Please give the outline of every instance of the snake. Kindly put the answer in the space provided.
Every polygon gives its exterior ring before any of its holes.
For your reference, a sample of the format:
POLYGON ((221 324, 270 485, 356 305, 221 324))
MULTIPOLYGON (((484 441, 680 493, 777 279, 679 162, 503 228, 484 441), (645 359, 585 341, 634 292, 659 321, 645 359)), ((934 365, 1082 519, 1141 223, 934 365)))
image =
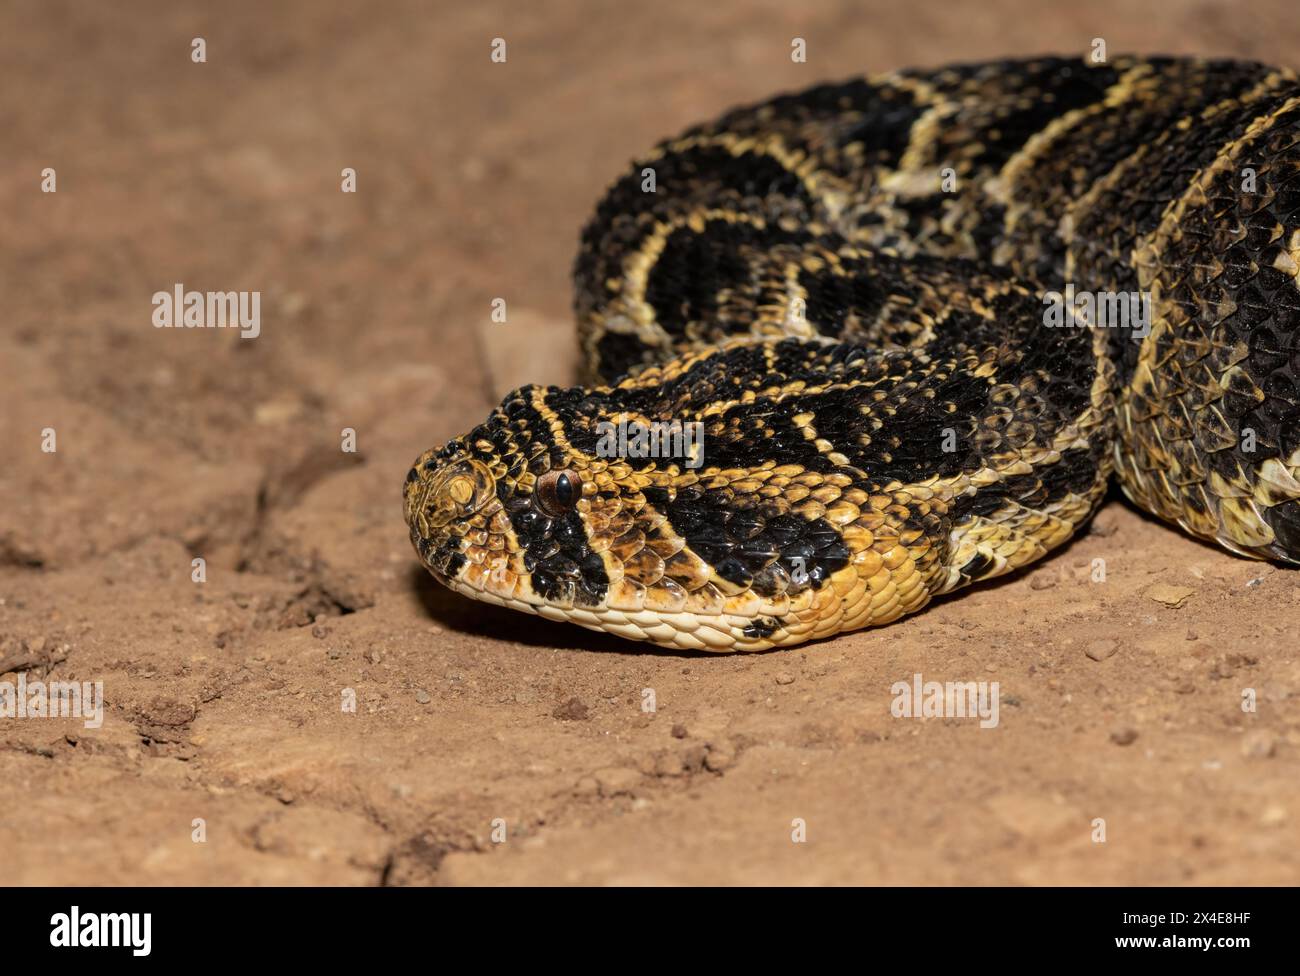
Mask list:
POLYGON ((527 385, 510 393, 478 427, 420 455, 404 479, 404 512, 417 557, 438 581, 463 596, 667 648, 727 652, 787 647, 897 620, 956 590, 1033 564, 1084 527, 1115 480, 1137 508, 1240 556, 1293 564, 1300 561, 1300 91, 1293 71, 1234 60, 1126 56, 1098 62, 1087 56, 988 61, 864 76, 742 106, 657 145, 610 186, 582 232, 573 274, 582 386, 527 385))

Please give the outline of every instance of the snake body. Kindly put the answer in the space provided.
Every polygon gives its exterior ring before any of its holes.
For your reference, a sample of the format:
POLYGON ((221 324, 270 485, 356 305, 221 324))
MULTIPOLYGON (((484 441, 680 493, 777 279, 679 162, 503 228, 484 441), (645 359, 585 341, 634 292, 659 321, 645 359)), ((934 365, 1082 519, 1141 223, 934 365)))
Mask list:
POLYGON ((419 458, 405 479, 405 511, 416 553, 437 579, 463 595, 666 646, 728 651, 786 646, 900 618, 937 596, 1029 564, 1065 541, 1092 515, 1113 473, 1138 507, 1243 556, 1300 562, 1300 85, 1292 72, 1244 62, 1125 58, 1105 64, 1046 58, 912 70, 819 87, 736 110, 659 145, 610 188, 583 234, 575 270, 579 335, 592 385, 574 388, 530 386, 512 392, 482 425, 419 458), (611 428, 638 432, 670 422, 697 426, 698 448, 671 456, 602 439, 611 428), (1103 318, 1078 293, 1110 305, 1103 318))

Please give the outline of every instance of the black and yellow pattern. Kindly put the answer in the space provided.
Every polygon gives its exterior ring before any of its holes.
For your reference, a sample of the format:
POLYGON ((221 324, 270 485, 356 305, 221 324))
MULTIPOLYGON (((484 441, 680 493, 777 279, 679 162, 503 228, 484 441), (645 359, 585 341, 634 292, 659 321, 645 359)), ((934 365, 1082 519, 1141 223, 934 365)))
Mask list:
POLYGON ((939 595, 1032 562, 1067 539, 1093 512, 1113 469, 1141 507, 1241 554, 1300 562, 1300 86, 1292 73, 1239 62, 1128 58, 1104 65, 1044 59, 956 66, 825 86, 735 111, 659 146, 610 189, 583 235, 576 271, 580 340, 596 386, 518 389, 480 427, 421 457, 406 478, 406 512, 417 553, 438 579, 462 594, 662 645, 727 651, 785 646, 899 618, 939 595), (1066 287, 1150 296, 1150 335, 1123 328, 1046 327, 1043 296, 1066 287), (660 421, 701 424, 704 457, 697 468, 679 458, 601 457, 598 425, 660 421))

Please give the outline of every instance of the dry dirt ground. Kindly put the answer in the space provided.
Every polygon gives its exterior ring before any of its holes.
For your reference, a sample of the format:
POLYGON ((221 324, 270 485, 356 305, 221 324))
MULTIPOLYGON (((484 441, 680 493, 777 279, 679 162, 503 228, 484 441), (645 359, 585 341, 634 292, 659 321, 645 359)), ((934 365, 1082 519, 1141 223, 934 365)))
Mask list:
POLYGON ((1099 35, 1113 51, 1231 54, 1295 64, 1300 28, 1292 3, 1047 4, 655 3, 88 3, 17 0, 0 12, 0 274, 5 319, 0 336, 0 679, 103 681, 105 717, 98 730, 75 718, 0 718, 0 882, 139 884, 824 883, 1275 884, 1300 875, 1300 596, 1296 573, 1232 557, 1184 538, 1112 498, 1089 532, 1032 571, 939 604, 896 625, 784 653, 716 657, 667 653, 455 598, 418 570, 400 513, 400 483, 415 455, 480 420, 506 386, 572 377, 568 269, 580 226, 605 185, 651 142, 736 103, 866 70, 1028 53, 1082 51, 1099 35), (188 288, 261 291, 263 334, 153 329, 151 295, 180 281, 188 288), (1000 722, 893 718, 890 686, 919 672, 925 679, 999 682, 1000 722), (508 299, 509 324, 489 323, 493 298, 508 299), (807 38, 808 63, 791 63, 792 37, 807 38), (358 193, 339 192, 343 167, 356 169, 358 193), (507 39, 507 63, 490 63, 492 38, 507 39), (191 62, 192 38, 207 40, 207 63, 191 62), (56 170, 57 193, 40 192, 44 168, 56 170), (358 451, 340 450, 342 428, 355 429, 358 451))

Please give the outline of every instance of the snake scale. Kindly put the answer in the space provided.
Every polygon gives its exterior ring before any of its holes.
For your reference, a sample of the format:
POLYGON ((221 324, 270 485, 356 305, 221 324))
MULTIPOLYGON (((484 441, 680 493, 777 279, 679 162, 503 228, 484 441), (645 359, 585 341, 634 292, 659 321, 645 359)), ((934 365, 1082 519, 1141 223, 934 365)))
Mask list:
POLYGON ((783 647, 897 619, 958 588, 1026 566, 1067 540, 1094 512, 1113 474, 1140 508, 1243 556, 1300 562, 1300 86, 1293 72, 1237 61, 1126 57, 1103 64, 1043 57, 912 70, 817 87, 742 108, 660 144, 609 189, 583 234, 575 271, 577 315, 590 386, 518 388, 478 427, 419 458, 405 479, 405 513, 418 557, 438 580, 463 595, 663 646, 726 651, 783 647), (700 431, 697 452, 672 458, 601 441, 612 427, 641 432, 674 421, 700 431), (1135 316, 1092 317, 1080 293, 1131 303, 1135 316))

